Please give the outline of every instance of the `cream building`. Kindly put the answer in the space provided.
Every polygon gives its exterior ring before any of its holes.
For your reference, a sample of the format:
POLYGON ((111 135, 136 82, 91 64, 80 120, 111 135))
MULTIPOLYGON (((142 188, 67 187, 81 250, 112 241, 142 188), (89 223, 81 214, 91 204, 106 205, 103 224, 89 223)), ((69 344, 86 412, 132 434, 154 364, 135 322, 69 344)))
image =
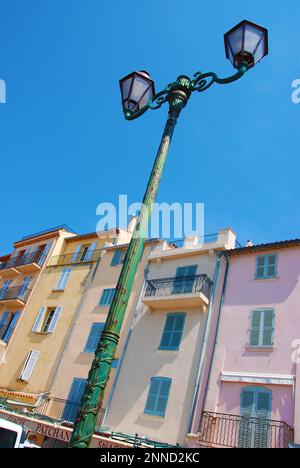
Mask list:
MULTIPOLYGON (((127 240, 124 235, 117 238, 115 245, 107 247, 105 253, 100 260, 94 273, 92 282, 86 295, 84 303, 78 314, 68 341, 62 356, 61 361, 52 385, 49 400, 49 404, 59 398, 65 401, 62 419, 71 422, 75 419, 97 345, 101 335, 107 316, 129 243, 130 237, 130 231, 127 240)), ((127 336, 132 322, 132 318, 139 303, 144 282, 144 271, 147 265, 150 252, 158 242, 157 240, 146 241, 129 301, 118 347, 109 383, 107 387, 103 404, 103 409, 100 413, 97 426, 103 426, 104 415, 113 387, 127 336)), ((51 408, 47 414, 51 416, 51 408)))
POLYGON ((211 312, 212 297, 219 299, 224 271, 219 271, 218 253, 235 247, 236 236, 231 229, 220 230, 217 235, 207 236, 203 239, 187 238, 182 245, 159 242, 150 253, 147 280, 136 313, 136 317, 123 361, 119 368, 119 374, 103 424, 113 431, 129 434, 137 434, 142 437, 170 444, 186 445, 186 437, 192 422, 196 398, 204 384, 205 376, 206 349, 215 325, 211 312))

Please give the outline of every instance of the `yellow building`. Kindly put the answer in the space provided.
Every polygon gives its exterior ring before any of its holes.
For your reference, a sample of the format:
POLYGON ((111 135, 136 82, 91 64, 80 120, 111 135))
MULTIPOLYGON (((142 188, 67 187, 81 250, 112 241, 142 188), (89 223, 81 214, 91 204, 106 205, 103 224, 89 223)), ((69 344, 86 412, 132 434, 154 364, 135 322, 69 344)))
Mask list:
MULTIPOLYGON (((0 364, 5 364, 9 350, 16 334, 16 331, 26 314, 38 280, 41 276, 50 257, 60 251, 64 239, 75 234, 66 226, 59 226, 46 231, 25 237, 14 243, 14 249, 11 254, 0 257, 0 364)), ((3 385, 3 380, 1 379, 1 385, 3 385)))
POLYGON ((9 307, 12 315, 22 307, 17 326, 9 345, 1 343, 5 350, 0 368, 0 396, 9 400, 13 408, 17 408, 21 405, 34 406, 40 401, 41 396, 49 392, 60 361, 66 347, 69 335, 76 321, 93 277, 94 271, 103 251, 103 246, 114 243, 118 231, 112 230, 98 234, 94 233, 79 236, 65 229, 59 229, 33 238, 27 239, 15 244, 15 251, 10 261, 1 268, 4 296, 0 302, 5 308, 9 307), (17 288, 28 288, 27 282, 23 287, 24 281, 30 276, 36 287, 20 297, 20 292, 10 294, 11 287, 15 288, 14 283, 18 283, 17 288), (37 260, 24 262, 28 255, 26 248, 33 248, 32 253, 37 252, 38 258, 43 258, 43 265, 37 260), (6 278, 16 278, 12 284, 7 287, 6 278), (47 245, 41 253, 43 245, 47 245), (19 276, 23 280, 19 284, 19 276))

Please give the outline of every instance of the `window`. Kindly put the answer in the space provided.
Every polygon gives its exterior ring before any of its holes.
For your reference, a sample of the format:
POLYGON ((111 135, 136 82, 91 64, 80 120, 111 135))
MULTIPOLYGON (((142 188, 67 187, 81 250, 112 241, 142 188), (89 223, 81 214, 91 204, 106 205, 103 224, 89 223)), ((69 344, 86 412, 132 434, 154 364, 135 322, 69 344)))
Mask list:
POLYGON ((93 323, 91 327, 90 333, 86 344, 84 350, 84 352, 95 352, 101 335, 103 329, 105 324, 103 323, 93 323))
POLYGON ((149 390, 146 404, 144 412, 148 414, 164 417, 165 415, 168 401, 172 379, 163 377, 152 377, 149 390))
POLYGON ((86 379, 75 378, 73 381, 64 410, 62 418, 64 421, 74 422, 80 405, 81 399, 83 395, 86 384, 86 379))
POLYGON ((181 340, 185 321, 186 313, 171 313, 167 315, 165 325, 162 336, 159 349, 166 350, 178 350, 180 345, 181 340))
POLYGON ((111 266, 115 266, 123 263, 126 255, 126 250, 117 249, 114 253, 114 255, 112 259, 111 266))
POLYGON ((273 309, 259 309, 252 312, 251 322, 250 339, 250 346, 255 347, 272 347, 274 343, 273 342, 274 330, 275 314, 273 309))
POLYGON ((197 265, 192 265, 190 266, 182 267, 178 267, 176 271, 176 275, 173 286, 172 290, 172 294, 177 294, 192 293, 195 280, 195 276, 197 271, 197 265))
POLYGON ((277 255, 263 255, 257 256, 256 263, 256 279, 265 279, 272 278, 276 277, 277 273, 277 255))
POLYGON ((115 369, 117 368, 119 363, 119 359, 114 359, 112 364, 112 368, 115 369))
POLYGON ((267 448, 269 445, 270 429, 270 425, 269 421, 271 412, 272 402, 272 391, 263 387, 246 387, 242 389, 241 398, 241 416, 243 416, 239 430, 239 448, 267 448))
POLYGON ((9 342, 21 314, 19 311, 17 311, 14 313, 5 312, 0 321, 0 339, 6 343, 8 343, 9 342))
POLYGON ((100 306, 109 306, 112 302, 115 290, 115 288, 110 288, 112 289, 104 289, 101 296, 99 303, 100 306))
POLYGON ((39 352, 35 350, 31 350, 33 351, 30 351, 27 357, 23 368, 21 374, 19 378, 20 380, 28 382, 30 379, 37 362, 39 356, 39 352))
POLYGON ((32 329, 33 333, 54 333, 59 318, 62 311, 62 306, 52 307, 47 308, 43 306, 38 313, 32 329))
POLYGON ((67 268, 63 269, 58 280, 56 285, 55 290, 65 290, 66 287, 70 277, 72 269, 70 268, 67 268))

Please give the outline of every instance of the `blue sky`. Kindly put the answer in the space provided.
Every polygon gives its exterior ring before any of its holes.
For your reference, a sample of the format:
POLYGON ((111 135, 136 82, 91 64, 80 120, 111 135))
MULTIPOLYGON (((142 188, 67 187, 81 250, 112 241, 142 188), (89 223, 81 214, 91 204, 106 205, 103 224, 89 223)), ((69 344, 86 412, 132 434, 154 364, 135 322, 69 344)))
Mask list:
POLYGON ((0 142, 2 189, 0 253, 10 252, 12 242, 27 234, 64 223, 79 232, 94 231, 97 222, 96 207, 101 202, 117 202, 119 194, 128 194, 130 204, 142 198, 167 113, 167 105, 155 112, 150 111, 134 122, 125 122, 121 110, 118 80, 133 70, 145 69, 150 72, 159 91, 180 74, 192 75, 197 71, 215 71, 222 76, 230 75, 234 71, 224 55, 223 33, 245 18, 267 27, 270 33, 269 56, 237 83, 225 86, 214 85, 208 92, 193 95, 178 124, 159 192, 158 202, 205 202, 205 232, 210 233, 227 226, 234 227, 243 243, 248 239, 260 242, 300 237, 299 130, 300 106, 291 103, 291 82, 300 77, 300 7, 298 1, 278 2, 253 0, 247 3, 234 0, 216 2, 153 0, 149 2, 138 0, 107 2, 97 0, 0 0, 0 78, 7 83, 7 104, 0 106, 1 137, 0 142))

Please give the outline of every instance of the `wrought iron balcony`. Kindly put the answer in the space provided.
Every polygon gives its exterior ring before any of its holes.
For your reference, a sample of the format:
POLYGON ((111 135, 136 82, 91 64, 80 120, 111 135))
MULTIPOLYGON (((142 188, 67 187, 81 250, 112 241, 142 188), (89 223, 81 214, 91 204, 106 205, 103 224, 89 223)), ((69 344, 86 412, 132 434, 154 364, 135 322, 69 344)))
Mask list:
POLYGON ((174 305, 191 307, 201 305, 206 306, 209 302, 212 286, 212 282, 207 274, 201 274, 199 275, 148 280, 146 284, 146 289, 143 301, 146 304, 151 308, 168 308, 174 305))
POLYGON ((199 445, 213 447, 244 448, 288 448, 294 441, 294 430, 287 423, 280 421, 276 421, 268 419, 248 417, 217 413, 203 412, 199 432, 199 445))
POLYGON ((75 255, 75 253, 65 254, 54 256, 51 258, 48 264, 49 267, 58 266, 80 264, 86 264, 98 261, 103 250, 99 249, 100 250, 80 252, 75 255))
POLYGON ((23 306, 26 302, 31 291, 29 288, 23 285, 18 285, 20 286, 10 287, 4 287, 0 288, 0 302, 4 302, 13 306, 23 306))
MULTIPOLYGON (((78 402, 67 400, 62 399, 54 397, 45 396, 40 399, 38 406, 32 411, 37 415, 46 417, 57 421, 61 423, 73 424, 80 406, 78 402)), ((102 422, 105 411, 104 409, 101 409, 97 420, 97 427, 100 427, 102 422)))
POLYGON ((22 255, 16 265, 16 266, 20 271, 39 270, 44 263, 46 258, 46 257, 41 250, 41 252, 37 251, 22 255))
POLYGON ((22 271, 23 272, 32 271, 36 271, 40 270, 45 261, 46 257, 42 251, 36 251, 30 253, 19 256, 13 257, 5 262, 0 263, 0 272, 3 277, 7 277, 18 274, 22 271))

